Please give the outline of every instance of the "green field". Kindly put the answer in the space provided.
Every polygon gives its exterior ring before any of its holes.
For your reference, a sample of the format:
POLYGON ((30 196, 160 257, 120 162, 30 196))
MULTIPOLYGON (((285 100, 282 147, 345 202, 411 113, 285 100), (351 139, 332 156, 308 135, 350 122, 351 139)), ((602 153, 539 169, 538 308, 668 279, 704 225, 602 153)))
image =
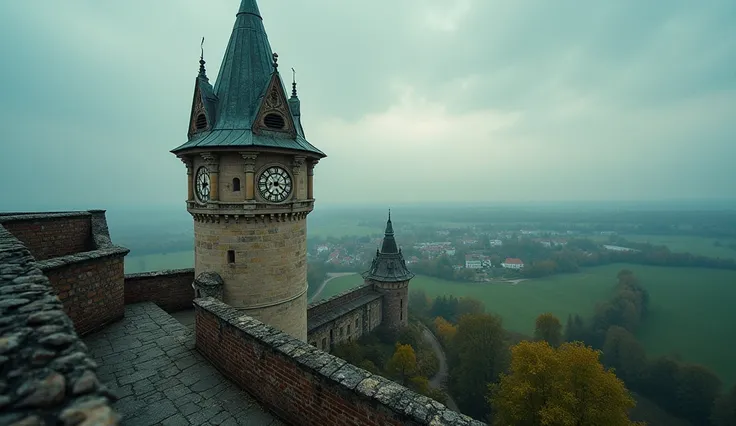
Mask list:
MULTIPOLYGON (((619 235, 629 241, 640 243, 649 243, 655 245, 663 245, 668 247, 671 252, 688 252, 693 254, 716 258, 736 258, 736 251, 726 246, 735 242, 731 239, 718 239, 695 236, 679 235, 647 235, 623 234, 619 235), (724 246, 718 247, 713 244, 719 242, 724 246)), ((597 241, 607 242, 609 237, 603 236, 591 236, 590 238, 597 241)))
MULTIPOLYGON (((607 299, 612 293, 617 272, 624 268, 632 269, 651 294, 651 313, 637 335, 650 355, 678 355, 683 361, 700 363, 714 370, 727 383, 736 383, 736 365, 732 361, 736 356, 736 346, 730 344, 728 338, 736 327, 736 315, 733 311, 733 302, 736 298, 736 271, 692 268, 670 268, 620 264, 585 269, 582 273, 562 275, 528 281, 517 284, 464 283, 448 281, 419 275, 411 281, 411 289, 422 289, 431 297, 443 294, 474 297, 484 302, 488 310, 503 316, 505 328, 532 335, 535 317, 544 312, 551 312, 564 321, 570 313, 578 313, 588 318, 592 313, 596 302, 607 299)), ((327 284, 320 298, 325 298, 360 284, 363 280, 357 275, 334 279, 327 284)))
POLYGON ((125 274, 135 273, 156 271, 168 269, 185 269, 194 267, 194 251, 182 251, 163 254, 155 254, 135 256, 126 256, 125 261, 125 274))

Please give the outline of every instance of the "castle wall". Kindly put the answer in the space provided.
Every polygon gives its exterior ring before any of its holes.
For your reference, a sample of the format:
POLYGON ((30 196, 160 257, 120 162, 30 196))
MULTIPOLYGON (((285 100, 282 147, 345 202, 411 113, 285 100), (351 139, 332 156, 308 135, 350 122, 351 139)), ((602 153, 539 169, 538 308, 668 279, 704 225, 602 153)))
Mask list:
POLYGON ((88 212, 7 214, 0 216, 0 223, 20 241, 28 241, 31 253, 37 261, 36 265, 48 278, 49 282, 63 304, 65 312, 74 323, 77 333, 81 335, 94 331, 109 323, 122 318, 124 314, 124 257, 130 251, 112 244, 103 210, 93 210, 88 212))
POLYGON ((344 425, 360 426, 396 425, 479 426, 483 424, 468 417, 450 410, 441 404, 380 376, 374 375, 245 315, 240 311, 212 298, 195 299, 196 348, 220 371, 290 424, 299 425, 331 426, 344 425))
POLYGON ((307 298, 306 263, 306 219, 279 221, 251 219, 247 221, 194 221, 195 247, 195 276, 207 271, 218 273, 225 282, 223 293, 224 302, 247 313, 296 337, 306 339, 307 332, 306 319, 307 298), (229 261, 229 250, 233 250, 234 262, 229 261))
POLYGON ((99 382, 96 375, 97 366, 87 352, 87 348, 78 337, 71 319, 64 313, 63 306, 47 278, 41 274, 31 252, 0 223, 0 378, 0 424, 75 424, 86 419, 102 424, 118 425, 118 417, 110 407, 114 397, 99 382))
POLYGON ((56 293, 63 304, 65 312, 74 323, 76 331, 80 336, 97 330, 112 322, 124 318, 124 257, 127 251, 122 252, 114 249, 105 249, 36 262, 37 265, 47 277, 56 293))
POLYGON ((88 212, 66 212, 64 213, 50 213, 38 214, 34 213, 20 214, 7 214, 0 216, 0 222, 4 227, 27 247, 36 260, 44 260, 86 251, 94 249, 91 233, 91 220, 92 214, 88 212))
POLYGON ((383 302, 383 322, 392 328, 400 328, 408 326, 408 281, 394 283, 386 282, 379 282, 370 280, 366 283, 373 286, 376 290, 384 295, 383 302))
POLYGON ((131 304, 145 302, 152 302, 169 313, 191 308, 194 297, 194 290, 192 286, 194 279, 194 269, 182 269, 180 270, 169 270, 145 273, 127 274, 124 278, 124 296, 125 304, 131 304))
POLYGON ((382 296, 374 291, 371 286, 363 285, 336 295, 328 299, 311 304, 307 312, 308 324, 308 342, 313 346, 325 351, 331 351, 334 345, 358 339, 378 327, 382 321, 382 296))

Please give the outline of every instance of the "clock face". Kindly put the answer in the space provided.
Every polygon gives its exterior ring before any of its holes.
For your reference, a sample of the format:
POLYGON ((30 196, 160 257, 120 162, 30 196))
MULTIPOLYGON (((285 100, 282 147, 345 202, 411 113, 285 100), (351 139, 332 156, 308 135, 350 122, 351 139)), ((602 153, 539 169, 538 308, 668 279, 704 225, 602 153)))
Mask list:
POLYGON ((201 203, 206 203, 210 198, 210 177, 208 169, 202 165, 197 171, 195 177, 195 188, 196 196, 197 200, 201 203))
POLYGON ((292 188, 292 180, 287 171, 280 167, 276 166, 272 166, 263 171, 259 177, 258 182, 258 186, 260 194, 266 201, 278 203, 287 199, 291 192, 292 188))

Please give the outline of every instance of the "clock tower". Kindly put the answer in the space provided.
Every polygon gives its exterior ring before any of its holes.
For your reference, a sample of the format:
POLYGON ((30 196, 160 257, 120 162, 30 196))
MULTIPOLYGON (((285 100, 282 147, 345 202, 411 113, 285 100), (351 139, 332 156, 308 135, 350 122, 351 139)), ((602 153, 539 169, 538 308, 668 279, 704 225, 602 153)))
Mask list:
POLYGON ((256 0, 242 0, 230 40, 214 88, 206 75, 205 62, 201 57, 199 73, 195 81, 187 142, 171 151, 186 165, 188 186, 187 209, 194 219, 195 253, 195 276, 220 277, 222 301, 250 316, 303 340, 307 336, 306 217, 314 208, 313 171, 318 161, 326 155, 307 141, 301 122, 300 105, 294 81, 289 99, 278 69, 278 55, 272 52, 256 0))

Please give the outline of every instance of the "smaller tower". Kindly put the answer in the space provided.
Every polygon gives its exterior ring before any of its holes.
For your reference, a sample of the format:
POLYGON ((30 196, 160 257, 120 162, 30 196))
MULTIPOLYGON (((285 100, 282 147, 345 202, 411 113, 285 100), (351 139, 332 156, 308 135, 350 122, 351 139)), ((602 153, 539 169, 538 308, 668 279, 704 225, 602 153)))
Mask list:
POLYGON ((382 323, 393 329, 399 329, 408 325, 408 290, 409 282, 415 275, 407 267, 402 253, 395 240, 390 211, 386 227, 385 234, 380 251, 378 249, 369 271, 364 272, 362 276, 367 284, 371 285, 375 290, 383 294, 383 304, 382 308, 383 316, 382 323))

